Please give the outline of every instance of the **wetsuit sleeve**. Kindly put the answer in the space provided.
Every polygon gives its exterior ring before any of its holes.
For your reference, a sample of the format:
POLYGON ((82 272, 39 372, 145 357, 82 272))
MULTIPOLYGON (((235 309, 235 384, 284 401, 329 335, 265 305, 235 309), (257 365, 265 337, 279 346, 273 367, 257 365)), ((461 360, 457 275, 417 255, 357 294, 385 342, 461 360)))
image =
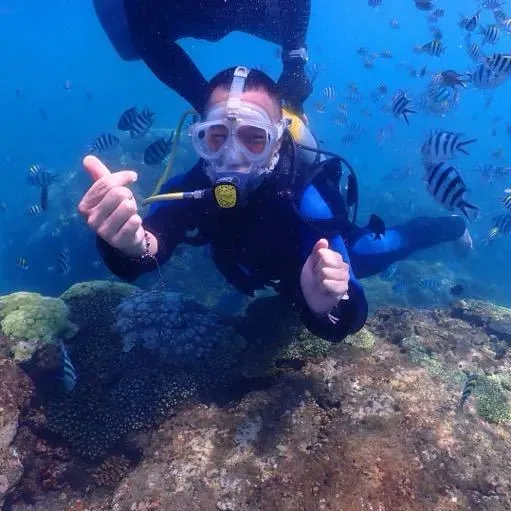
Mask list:
MULTIPOLYGON (((122 279, 131 282, 137 279, 141 274, 155 270, 158 264, 162 264, 169 260, 178 244, 184 240, 187 230, 196 228, 197 222, 197 205, 192 201, 172 201, 157 203, 151 207, 149 213, 143 220, 143 228, 155 236, 158 242, 158 250, 154 258, 133 258, 125 256, 118 250, 111 246, 100 237, 96 237, 97 247, 104 262, 113 274, 122 279)), ((183 180, 183 176, 179 176, 168 181, 162 189, 162 194, 174 189, 183 180)))
MULTIPOLYGON (((348 291, 349 299, 340 301, 328 315, 318 316, 308 308, 300 286, 300 275, 302 267, 317 241, 324 236, 312 226, 304 222, 301 231, 300 263, 294 284, 295 294, 295 301, 300 311, 300 317, 306 328, 314 334, 333 342, 339 342, 348 335, 356 332, 362 328, 367 318, 368 307, 363 288, 355 276, 350 263, 350 259, 343 240, 340 235, 327 237, 331 249, 340 253, 343 259, 350 267, 350 279, 348 291)), ((301 211, 304 217, 321 219, 332 218, 330 209, 315 187, 311 185, 305 192, 301 202, 301 211)))
POLYGON ((193 106, 195 110, 202 114, 207 86, 207 81, 189 56, 175 41, 169 40, 168 27, 168 21, 165 8, 165 2, 151 0, 147 1, 125 2, 126 14, 131 35, 134 43, 141 58, 160 81, 175 91, 193 106))

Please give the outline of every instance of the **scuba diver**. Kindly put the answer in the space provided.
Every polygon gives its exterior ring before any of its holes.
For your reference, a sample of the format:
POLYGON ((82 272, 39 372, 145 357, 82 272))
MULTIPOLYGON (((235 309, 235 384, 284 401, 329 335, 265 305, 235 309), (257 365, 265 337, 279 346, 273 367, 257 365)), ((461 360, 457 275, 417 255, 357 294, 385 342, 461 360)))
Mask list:
POLYGON ((312 91, 312 85, 305 72, 307 53, 305 42, 311 9, 310 0, 194 0, 93 0, 94 7, 105 32, 119 55, 125 60, 143 60, 157 78, 190 103, 197 112, 202 113, 204 93, 207 88, 207 81, 188 55, 176 42, 179 38, 190 37, 217 41, 234 31, 242 31, 279 45, 282 49, 283 70, 278 83, 285 103, 296 113, 303 114, 303 104, 312 91))
POLYGON ((192 169, 167 181, 159 194, 145 200, 153 205, 143 221, 137 213, 137 205, 129 185, 137 180, 137 174, 131 170, 112 173, 94 156, 85 156, 84 167, 94 182, 81 201, 78 209, 97 236, 97 247, 107 267, 122 280, 133 281, 145 272, 153 271, 169 259, 180 243, 211 246, 213 260, 221 273, 237 290, 252 296, 256 290, 271 286, 294 305, 306 327, 317 336, 336 342, 363 327, 367 316, 367 302, 359 279, 377 273, 416 250, 463 238, 467 231, 462 217, 418 218, 375 235, 372 229, 359 227, 355 224, 358 195, 355 172, 344 159, 315 147, 313 137, 299 117, 283 112, 277 85, 265 73, 241 67, 221 71, 209 83, 204 109, 204 117, 190 127, 189 134, 200 159, 192 169))

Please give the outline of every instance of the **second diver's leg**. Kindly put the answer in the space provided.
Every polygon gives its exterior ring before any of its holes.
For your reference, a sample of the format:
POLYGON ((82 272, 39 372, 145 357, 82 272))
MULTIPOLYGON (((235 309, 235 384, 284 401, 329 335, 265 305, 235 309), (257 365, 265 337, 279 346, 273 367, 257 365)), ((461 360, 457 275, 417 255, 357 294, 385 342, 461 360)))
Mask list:
POLYGON ((349 243, 349 252, 354 274, 359 278, 365 278, 379 273, 392 264, 407 257, 415 251, 429 248, 442 243, 455 241, 461 239, 467 231, 465 222, 460 216, 450 216, 437 218, 427 217, 417 217, 403 224, 386 229, 385 235, 379 240, 375 240, 373 234, 367 232, 363 232, 355 236, 349 243))
POLYGON ((169 16, 171 16, 172 1, 166 0, 125 0, 125 6, 129 29, 140 56, 156 77, 163 83, 175 91, 192 105, 198 112, 202 113, 207 87, 207 81, 187 53, 173 40, 169 33, 169 16))

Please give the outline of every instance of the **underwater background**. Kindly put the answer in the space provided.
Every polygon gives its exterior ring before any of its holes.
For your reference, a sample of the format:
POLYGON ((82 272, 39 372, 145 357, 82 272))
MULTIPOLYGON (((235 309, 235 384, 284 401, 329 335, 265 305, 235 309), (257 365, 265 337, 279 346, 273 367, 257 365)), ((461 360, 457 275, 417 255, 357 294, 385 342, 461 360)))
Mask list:
MULTIPOLYGON (((510 54, 509 0, 366 0, 358 2, 313 0, 308 36, 308 71, 315 87, 304 108, 311 128, 323 148, 344 156, 357 171, 360 197, 359 225, 364 226, 374 212, 390 227, 418 216, 443 216, 449 213, 431 197, 424 182, 423 143, 434 130, 458 133, 462 140, 477 139, 452 161, 468 187, 467 200, 479 207, 479 217, 468 225, 474 248, 467 257, 458 257, 449 243, 415 254, 381 274, 362 281, 371 313, 363 330, 339 343, 330 343, 308 332, 283 300, 268 291, 249 299, 232 290, 218 273, 206 248, 180 247, 163 269, 163 287, 158 272, 141 276, 135 286, 119 282, 101 262, 94 238, 76 208, 91 182, 80 165, 92 142, 104 133, 120 137, 119 148, 99 154, 112 170, 134 168, 140 175, 134 191, 138 199, 151 194, 165 166, 142 164, 143 148, 116 129, 120 114, 135 105, 155 112, 155 123, 145 141, 172 132, 189 105, 157 80, 142 62, 123 62, 112 48, 88 0, 0 0, 1 111, 0 176, 0 509, 4 511, 149 511, 153 510, 288 511, 505 511, 511 509, 511 306, 510 284, 511 214, 503 200, 511 194, 511 73, 482 80, 476 73, 483 60, 473 52, 510 54), (40 189, 34 185, 34 164, 57 176, 49 187, 48 210, 39 211, 40 189), (404 91, 416 110, 406 121, 394 112, 394 98, 404 91), (438 88, 438 72, 455 70, 464 84, 438 88), (474 15, 478 26, 466 29, 474 15)), ((260 69, 277 79, 282 69, 279 47, 245 34, 233 33, 216 44, 189 38, 179 41, 208 79, 228 66, 243 65, 260 69)), ((172 172, 184 173, 197 159, 185 135, 179 142, 172 172)))
MULTIPOLYGON (((466 32, 459 27, 460 14, 471 15, 478 6, 477 2, 451 2, 434 25, 440 28, 447 49, 441 57, 415 53, 413 47, 432 41, 430 11, 419 11, 412 1, 388 2, 374 9, 365 3, 313 1, 308 39, 310 63, 317 75, 313 93, 305 106, 311 128, 324 148, 341 154, 355 166, 360 183, 360 224, 364 226, 370 213, 378 213, 389 226, 419 215, 440 215, 445 213, 426 191, 420 150, 429 131, 436 129, 461 133, 478 141, 469 146, 469 156, 460 155, 455 162, 471 193, 468 198, 481 209, 479 219, 470 227, 475 249, 468 259, 453 262, 455 271, 469 294, 509 305, 508 239, 503 235, 487 246, 483 245, 494 216, 502 213, 503 190, 509 185, 509 173, 494 174, 483 171, 484 167, 509 167, 509 83, 493 89, 461 88, 459 102, 445 114, 424 110, 411 117, 410 126, 384 109, 398 90, 405 90, 415 101, 427 92, 433 74, 452 68, 463 75, 477 66, 466 53, 466 32), (341 124, 335 120, 339 104, 348 106, 347 119, 341 124), (353 143, 343 143, 342 138, 352 127, 360 132, 353 143), (365 68, 360 48, 376 57, 371 68, 365 68), (385 98, 375 100, 372 94, 383 83, 388 90, 385 98), (324 98, 323 89, 334 87, 334 99, 324 98), (392 58, 378 57, 388 49, 392 58), (392 28, 390 21, 397 20, 399 28, 392 28), (350 86, 358 90, 355 98, 350 92, 350 86), (425 66, 426 75, 418 76, 425 66)), ((51 3, 2 1, 0 16, 3 63, 0 100, 3 124, 0 150, 2 170, 0 202, 5 203, 1 225, 1 293, 24 289, 56 296, 74 282, 110 276, 96 254, 93 237, 77 214, 76 205, 89 184, 80 162, 92 140, 102 133, 115 133, 118 115, 132 105, 147 106, 157 113, 155 128, 173 129, 188 104, 160 83, 141 62, 127 63, 120 60, 106 37, 89 2, 56 1, 51 3), (38 190, 26 184, 28 168, 37 163, 54 170, 60 179, 50 190, 50 208, 43 215, 29 216, 26 210, 38 201, 38 190), (55 278, 55 261, 63 247, 69 248, 71 269, 65 276, 55 278), (15 262, 19 256, 29 263, 29 270, 20 269, 15 262)), ((281 69, 278 47, 242 33, 233 33, 218 43, 189 39, 181 41, 207 79, 226 66, 241 64, 261 68, 277 79, 281 69)), ((451 263, 453 258, 448 245, 413 256, 416 261, 451 263)), ((144 193, 150 193, 162 170, 139 166, 144 193)), ((184 136, 181 161, 173 171, 180 172, 196 160, 184 136)), ((510 36, 503 31, 492 51, 505 53, 510 36)), ((114 169, 127 168, 119 156, 108 160, 114 169)), ((491 10, 483 10, 481 24, 493 23, 491 10)), ((476 29, 472 40, 481 43, 476 29)))

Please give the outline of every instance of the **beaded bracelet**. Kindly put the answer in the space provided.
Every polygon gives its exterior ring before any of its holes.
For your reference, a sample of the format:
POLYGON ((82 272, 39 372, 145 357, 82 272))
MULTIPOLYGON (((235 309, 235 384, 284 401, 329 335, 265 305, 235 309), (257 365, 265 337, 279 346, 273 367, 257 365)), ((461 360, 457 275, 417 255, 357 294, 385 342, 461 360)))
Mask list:
POLYGON ((144 230, 145 249, 144 254, 140 257, 144 260, 148 258, 153 259, 154 259, 154 257, 150 252, 150 240, 148 232, 144 230))

